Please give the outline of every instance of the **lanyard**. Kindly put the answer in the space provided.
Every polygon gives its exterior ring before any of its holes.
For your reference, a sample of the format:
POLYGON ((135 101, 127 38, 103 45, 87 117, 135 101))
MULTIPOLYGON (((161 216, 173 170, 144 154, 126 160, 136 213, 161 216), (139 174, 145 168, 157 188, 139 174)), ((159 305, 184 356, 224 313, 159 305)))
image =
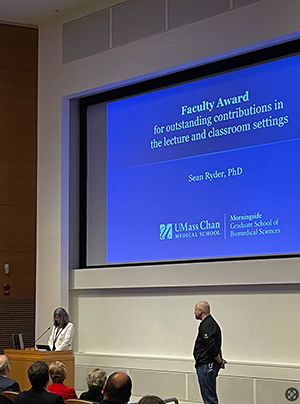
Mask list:
POLYGON ((56 342, 58 337, 62 331, 64 329, 60 328, 60 330, 57 326, 54 338, 54 342, 53 340, 54 344, 56 342))

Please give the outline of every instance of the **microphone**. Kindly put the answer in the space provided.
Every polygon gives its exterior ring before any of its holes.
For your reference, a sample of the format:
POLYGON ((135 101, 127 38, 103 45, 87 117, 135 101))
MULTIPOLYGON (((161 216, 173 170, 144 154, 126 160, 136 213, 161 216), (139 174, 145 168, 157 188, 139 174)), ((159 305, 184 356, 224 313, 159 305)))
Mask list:
POLYGON ((37 341, 41 338, 42 338, 42 337, 51 327, 50 326, 35 340, 34 345, 35 345, 37 341))

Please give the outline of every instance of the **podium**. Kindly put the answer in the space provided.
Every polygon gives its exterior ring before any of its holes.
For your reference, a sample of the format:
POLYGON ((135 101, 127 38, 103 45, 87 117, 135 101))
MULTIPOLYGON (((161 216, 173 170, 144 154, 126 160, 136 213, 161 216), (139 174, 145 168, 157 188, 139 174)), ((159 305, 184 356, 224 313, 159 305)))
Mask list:
MULTIPOLYGON (((4 354, 6 355, 9 360, 10 365, 11 369, 9 376, 19 382, 21 390, 27 390, 31 388, 31 385, 29 380, 27 371, 31 364, 38 360, 46 362, 49 366, 53 361, 58 361, 62 362, 66 366, 67 372, 67 377, 64 382, 67 386, 74 387, 74 381, 75 365, 73 352, 72 350, 58 351, 41 351, 30 348, 32 349, 22 350, 8 349, 4 350, 4 354)), ((51 383, 51 378, 48 382, 51 383)))

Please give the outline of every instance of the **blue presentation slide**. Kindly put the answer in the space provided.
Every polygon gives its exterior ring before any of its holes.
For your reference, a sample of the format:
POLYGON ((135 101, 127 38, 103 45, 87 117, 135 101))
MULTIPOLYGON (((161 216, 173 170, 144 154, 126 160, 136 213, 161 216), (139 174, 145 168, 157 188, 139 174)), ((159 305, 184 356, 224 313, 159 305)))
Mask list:
POLYGON ((300 55, 274 61, 108 103, 107 108, 107 263, 143 262, 205 258, 282 254, 299 252, 300 240, 299 186, 300 136, 300 55))

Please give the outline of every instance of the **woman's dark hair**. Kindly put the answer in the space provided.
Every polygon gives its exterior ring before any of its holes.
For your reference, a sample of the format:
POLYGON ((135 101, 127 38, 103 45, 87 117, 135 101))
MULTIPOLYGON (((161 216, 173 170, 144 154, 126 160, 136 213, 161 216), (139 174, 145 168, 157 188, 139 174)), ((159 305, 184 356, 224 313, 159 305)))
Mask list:
POLYGON ((67 312, 64 308, 60 307, 59 307, 55 309, 53 316, 53 321, 55 325, 55 318, 54 320, 55 315, 59 315, 61 318, 61 325, 63 329, 69 322, 70 321, 69 316, 67 312))
POLYGON ((36 361, 29 367, 28 372, 28 376, 32 386, 35 389, 43 389, 47 384, 49 380, 49 368, 47 364, 43 361, 36 361))
POLYGON ((145 395, 139 400, 138 404, 165 404, 163 400, 159 397, 155 395, 145 395))

